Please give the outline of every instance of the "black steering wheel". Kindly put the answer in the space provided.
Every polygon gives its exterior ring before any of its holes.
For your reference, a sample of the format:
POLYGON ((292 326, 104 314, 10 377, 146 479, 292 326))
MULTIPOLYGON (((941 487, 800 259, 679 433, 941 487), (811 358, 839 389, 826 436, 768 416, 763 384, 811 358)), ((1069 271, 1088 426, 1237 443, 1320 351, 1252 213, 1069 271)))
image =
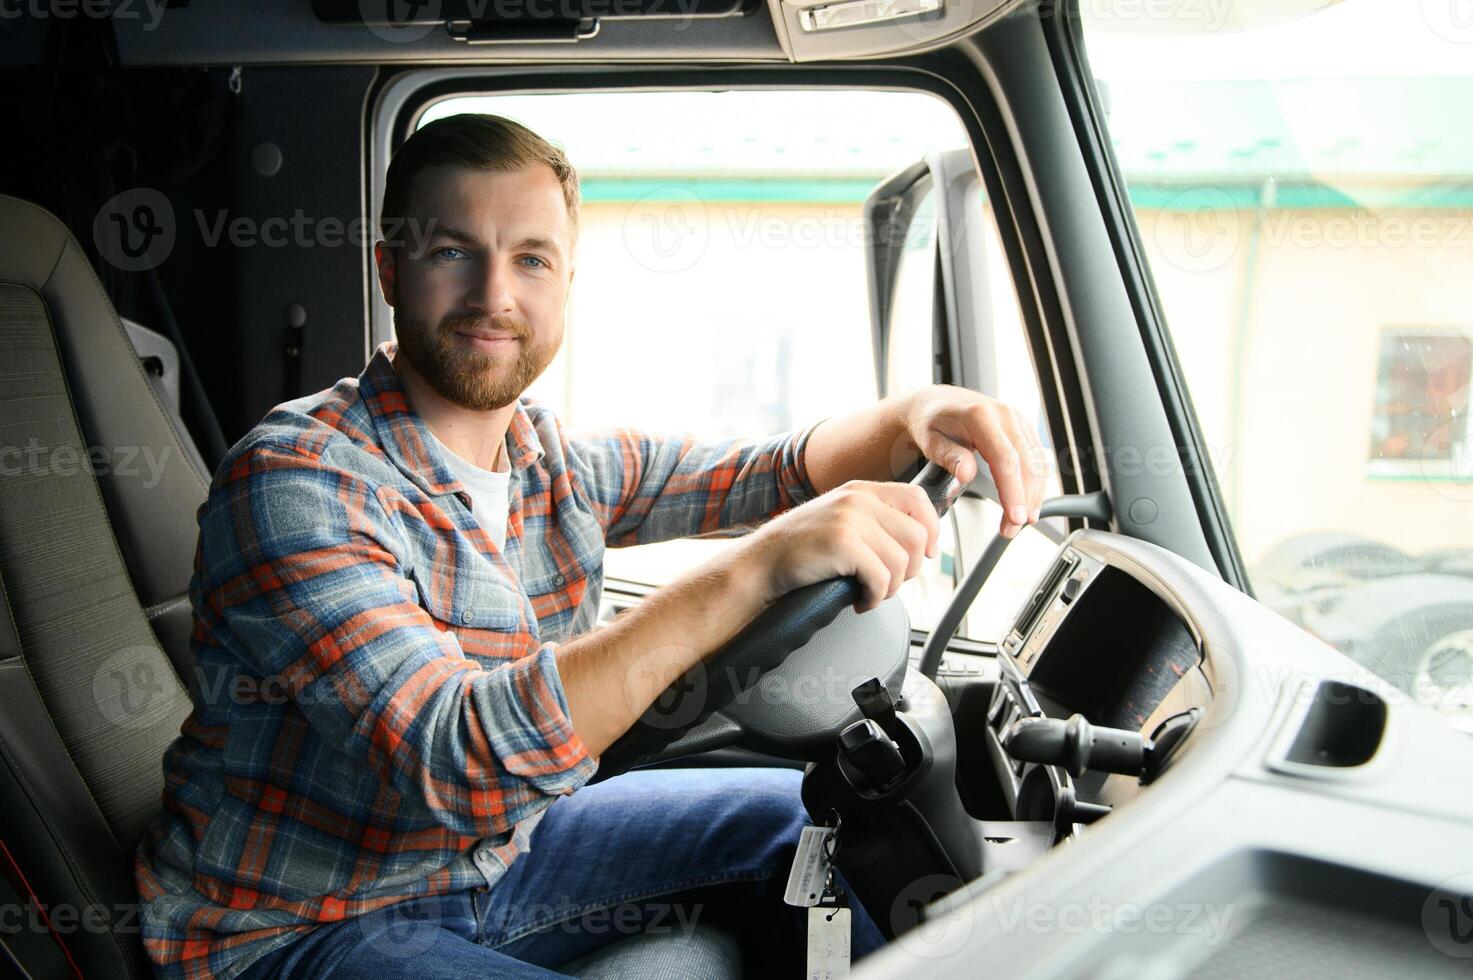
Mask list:
MULTIPOLYGON (((832 754, 834 736, 859 715, 851 694, 856 685, 877 676, 895 696, 909 667, 911 636, 904 605, 894 598, 860 616, 852 609, 862 590, 853 576, 835 578, 793 590, 767 608, 726 645, 696 665, 662 693, 634 725, 602 754, 595 782, 641 765, 722 747, 735 743, 784 758, 818 761, 832 754)), ((953 595, 944 614, 932 630, 919 665, 919 672, 934 679, 944 652, 960 622, 1011 540, 997 535, 953 595)), ((1110 504, 1104 492, 1055 497, 1043 503, 1039 516, 1085 518, 1103 523, 1110 519, 1110 504)), ((924 490, 941 518, 966 488, 938 463, 927 462, 910 482, 924 490)))
MULTIPOLYGON (((639 765, 731 744, 740 739, 789 758, 819 758, 832 750, 832 737, 857 710, 850 696, 854 685, 875 676, 897 690, 907 664, 911 636, 903 605, 893 599, 860 616, 852 610, 862 591, 857 579, 848 575, 801 587, 780 597, 731 640, 669 687, 628 731, 603 753, 595 780, 607 778, 639 765), (763 684, 780 665, 787 676, 781 690, 763 691, 763 684)), ((911 482, 925 491, 939 515, 943 517, 964 487, 939 464, 927 463, 911 482)))

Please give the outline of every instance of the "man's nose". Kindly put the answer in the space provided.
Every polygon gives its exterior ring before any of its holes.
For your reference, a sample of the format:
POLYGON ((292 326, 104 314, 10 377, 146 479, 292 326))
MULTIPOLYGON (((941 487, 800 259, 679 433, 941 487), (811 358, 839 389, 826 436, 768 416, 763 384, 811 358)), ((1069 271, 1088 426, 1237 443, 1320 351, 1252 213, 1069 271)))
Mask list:
POLYGON ((497 256, 490 256, 481 263, 471 284, 466 300, 468 306, 490 315, 514 312, 515 304, 513 271, 509 261, 497 256))

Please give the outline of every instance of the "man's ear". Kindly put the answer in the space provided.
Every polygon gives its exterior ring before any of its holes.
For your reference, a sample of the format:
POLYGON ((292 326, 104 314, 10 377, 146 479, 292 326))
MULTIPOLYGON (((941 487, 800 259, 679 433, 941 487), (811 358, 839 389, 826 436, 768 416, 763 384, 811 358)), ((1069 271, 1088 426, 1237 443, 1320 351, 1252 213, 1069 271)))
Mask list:
POLYGON ((386 303, 391 307, 395 307, 397 303, 396 288, 396 279, 397 271, 395 250, 384 241, 378 241, 374 247, 374 257, 377 269, 379 284, 386 303))

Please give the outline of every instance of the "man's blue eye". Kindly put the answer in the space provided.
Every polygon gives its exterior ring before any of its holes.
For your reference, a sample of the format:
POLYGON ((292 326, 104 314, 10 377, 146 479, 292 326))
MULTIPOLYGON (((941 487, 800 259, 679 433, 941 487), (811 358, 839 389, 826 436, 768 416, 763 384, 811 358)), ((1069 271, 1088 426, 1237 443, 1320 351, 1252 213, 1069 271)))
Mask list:
POLYGON ((446 247, 436 250, 435 254, 439 257, 446 258, 451 258, 456 257, 449 254, 450 253, 456 253, 456 255, 463 255, 464 253, 459 249, 455 247, 446 247))
POLYGON ((540 264, 541 267, 546 267, 547 263, 539 257, 535 256, 524 256, 524 259, 535 262, 540 264))

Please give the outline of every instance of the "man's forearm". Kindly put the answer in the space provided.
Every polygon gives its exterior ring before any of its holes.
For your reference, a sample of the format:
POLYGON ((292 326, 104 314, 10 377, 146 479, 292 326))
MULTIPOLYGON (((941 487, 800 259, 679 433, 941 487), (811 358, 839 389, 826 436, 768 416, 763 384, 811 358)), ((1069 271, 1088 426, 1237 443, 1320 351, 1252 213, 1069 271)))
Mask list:
POLYGON ((891 481, 897 478, 920 457, 920 451, 908 434, 906 415, 909 405, 909 395, 890 396, 860 411, 824 420, 814 431, 808 441, 805 453, 805 463, 809 478, 819 492, 826 492, 851 480, 891 481))
POLYGON ((665 586, 605 626, 559 647, 557 660, 573 727, 591 754, 600 756, 678 676, 731 639, 772 601, 769 582, 758 563, 742 559, 743 549, 732 547, 715 560, 665 586))

